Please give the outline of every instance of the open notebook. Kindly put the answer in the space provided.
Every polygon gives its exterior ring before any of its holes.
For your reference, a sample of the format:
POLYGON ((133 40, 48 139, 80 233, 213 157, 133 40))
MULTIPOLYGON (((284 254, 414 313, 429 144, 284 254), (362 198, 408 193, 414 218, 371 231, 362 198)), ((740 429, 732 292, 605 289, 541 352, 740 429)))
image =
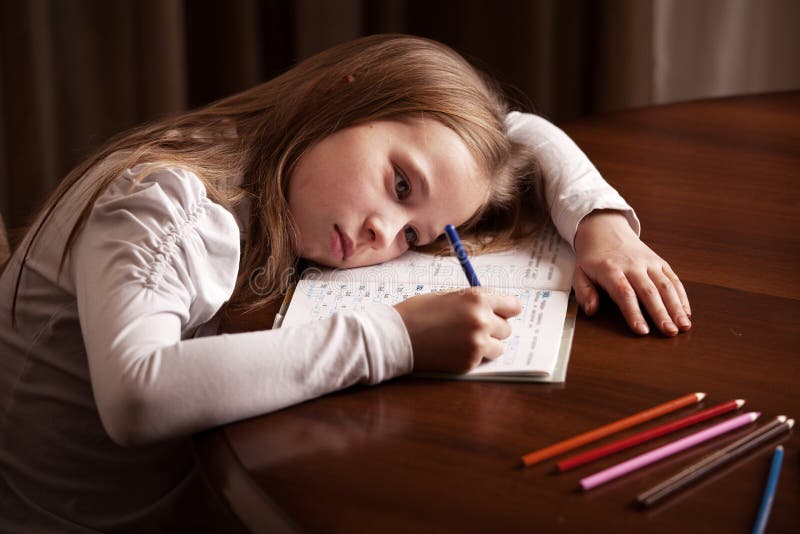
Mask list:
MULTIPOLYGON (((511 319, 512 335, 504 341, 505 351, 499 359, 485 362, 465 375, 436 375, 469 380, 502 380, 548 382, 564 382, 574 328, 576 307, 569 296, 575 260, 571 248, 552 227, 547 227, 513 249, 496 253, 470 256, 482 286, 501 293, 518 295, 523 305, 523 313, 511 319)), ((366 310, 378 304, 393 305, 407 298, 424 293, 447 291, 468 287, 467 281, 456 258, 451 256, 437 256, 410 251, 396 259, 379 265, 345 270, 310 268, 305 270, 293 291, 288 294, 276 319, 275 327, 295 325, 325 318, 340 310, 366 310)))

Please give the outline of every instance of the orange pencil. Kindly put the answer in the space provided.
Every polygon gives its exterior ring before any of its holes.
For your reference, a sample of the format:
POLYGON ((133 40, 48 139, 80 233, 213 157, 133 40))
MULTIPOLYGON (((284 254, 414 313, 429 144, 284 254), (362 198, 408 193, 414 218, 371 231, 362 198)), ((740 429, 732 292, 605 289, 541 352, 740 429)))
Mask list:
POLYGON ((689 394, 593 430, 554 444, 539 450, 526 454, 522 458, 523 465, 528 466, 553 457, 575 448, 610 435, 682 408, 702 401, 706 394, 698 392, 689 394))

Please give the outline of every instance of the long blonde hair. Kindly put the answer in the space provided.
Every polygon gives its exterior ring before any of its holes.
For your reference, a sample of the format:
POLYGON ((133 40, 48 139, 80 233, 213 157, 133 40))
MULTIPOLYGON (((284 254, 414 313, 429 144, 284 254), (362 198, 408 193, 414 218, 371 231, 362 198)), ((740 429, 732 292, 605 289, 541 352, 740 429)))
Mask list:
POLYGON ((235 289, 229 305, 248 311, 272 303, 284 293, 290 282, 287 276, 296 260, 292 245, 296 235, 285 196, 293 167, 310 146, 340 129, 373 120, 418 117, 434 118, 457 133, 491 177, 490 194, 485 206, 462 227, 465 236, 479 243, 505 244, 522 230, 527 203, 545 213, 534 200, 541 197, 535 161, 525 148, 507 140, 504 122, 508 107, 494 82, 445 45, 423 38, 400 35, 375 35, 348 42, 317 54, 270 81, 198 109, 140 126, 115 137, 67 175, 42 209, 26 247, 20 270, 38 232, 61 198, 88 170, 117 151, 128 150, 131 155, 106 167, 92 195, 81 212, 64 245, 59 272, 76 237, 97 198, 124 169, 145 162, 188 167, 204 182, 209 198, 230 209, 245 198, 250 198, 250 211, 235 289), (270 281, 267 291, 255 290, 252 279, 257 272, 260 279, 270 281), (240 189, 226 187, 231 175, 243 176, 240 189))

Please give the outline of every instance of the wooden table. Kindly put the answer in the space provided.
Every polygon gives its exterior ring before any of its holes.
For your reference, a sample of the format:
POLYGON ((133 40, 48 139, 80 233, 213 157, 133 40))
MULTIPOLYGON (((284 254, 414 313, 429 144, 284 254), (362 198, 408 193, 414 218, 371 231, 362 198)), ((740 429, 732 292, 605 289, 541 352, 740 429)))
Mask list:
MULTIPOLYGON (((357 387, 285 410, 207 432, 196 440, 204 468, 237 515, 254 531, 278 531, 292 528, 312 532, 517 532, 554 531, 749 532, 756 514, 775 442, 649 512, 633 507, 633 496, 710 451, 748 432, 747 428, 585 494, 575 491, 578 478, 675 438, 670 436, 559 476, 552 473, 552 462, 520 470, 519 455, 690 392, 705 391, 709 397, 697 410, 732 398, 747 398, 746 408, 763 412, 761 424, 779 414, 800 417, 800 135, 800 92, 710 100, 638 109, 577 120, 563 126, 597 165, 604 176, 635 206, 643 224, 643 239, 668 260, 684 282, 693 308, 693 330, 676 338, 632 336, 611 301, 604 301, 597 318, 579 316, 566 384, 475 383, 404 378, 374 387, 357 387)), ((800 532, 799 432, 783 438, 786 455, 768 532, 800 532)))

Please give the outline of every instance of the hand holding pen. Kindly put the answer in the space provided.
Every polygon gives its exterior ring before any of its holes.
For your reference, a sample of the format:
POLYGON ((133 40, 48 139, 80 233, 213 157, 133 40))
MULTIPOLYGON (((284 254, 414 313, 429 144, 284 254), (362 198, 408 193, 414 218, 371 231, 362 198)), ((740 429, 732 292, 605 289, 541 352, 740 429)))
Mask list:
MULTIPOLYGON (((445 293, 432 293, 420 295, 399 303, 395 307, 405 323, 413 349, 414 371, 464 373, 479 365, 484 358, 494 359, 500 356, 504 349, 502 341, 512 333, 507 319, 521 313, 521 303, 516 297, 489 293, 478 287, 471 287, 465 290, 445 293)), ((444 230, 453 244, 451 233, 461 248, 455 251, 471 285, 478 286, 478 279, 454 228, 444 230)))

